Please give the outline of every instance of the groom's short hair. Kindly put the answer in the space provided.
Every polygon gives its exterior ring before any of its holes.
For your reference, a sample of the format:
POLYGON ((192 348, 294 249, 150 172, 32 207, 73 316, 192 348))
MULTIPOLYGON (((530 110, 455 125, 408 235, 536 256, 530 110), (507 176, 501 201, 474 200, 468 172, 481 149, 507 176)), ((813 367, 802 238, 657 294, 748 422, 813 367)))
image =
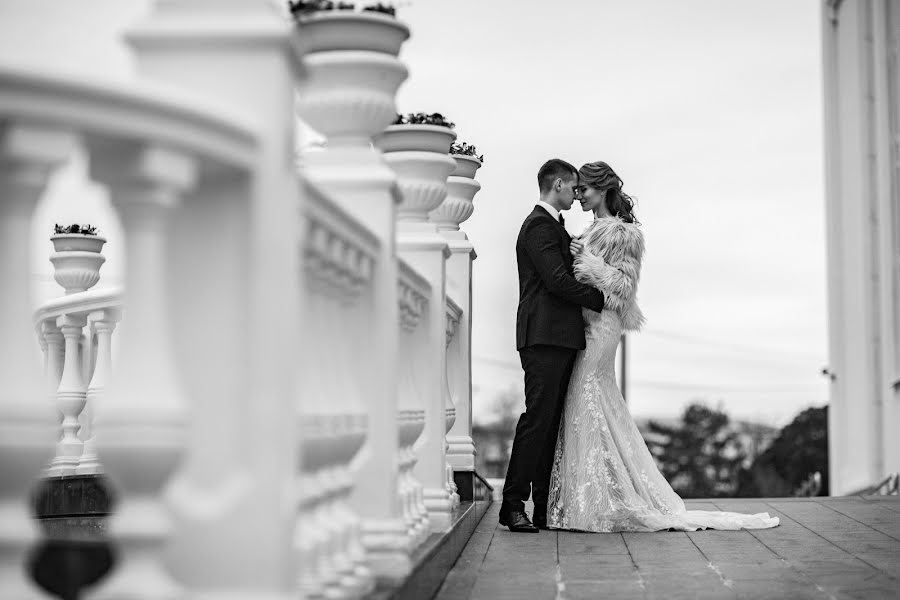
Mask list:
POLYGON ((540 168, 537 176, 540 192, 542 193, 549 192, 557 178, 568 179, 577 178, 578 172, 576 168, 571 164, 561 159, 555 158, 547 161, 540 168))

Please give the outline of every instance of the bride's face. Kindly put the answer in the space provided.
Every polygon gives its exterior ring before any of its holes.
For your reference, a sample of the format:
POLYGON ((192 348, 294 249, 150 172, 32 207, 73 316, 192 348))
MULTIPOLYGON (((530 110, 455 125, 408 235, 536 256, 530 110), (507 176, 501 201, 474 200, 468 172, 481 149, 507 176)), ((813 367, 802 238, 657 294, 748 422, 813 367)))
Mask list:
POLYGON ((601 190, 585 185, 580 185, 580 193, 578 197, 582 207, 582 210, 586 212, 593 211, 602 205, 605 199, 605 190, 601 190))

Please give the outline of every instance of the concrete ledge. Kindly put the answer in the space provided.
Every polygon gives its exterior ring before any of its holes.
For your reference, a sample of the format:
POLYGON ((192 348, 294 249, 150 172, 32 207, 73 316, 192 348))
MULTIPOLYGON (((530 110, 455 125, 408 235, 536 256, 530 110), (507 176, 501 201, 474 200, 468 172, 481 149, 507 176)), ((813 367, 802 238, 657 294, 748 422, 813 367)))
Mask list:
POLYGON ((491 501, 493 494, 493 487, 475 471, 454 471, 454 481, 457 486, 460 500, 464 502, 469 501, 491 501))
POLYGON ((449 572, 453 567, 476 527, 492 503, 488 501, 462 502, 459 508, 453 516, 453 521, 448 531, 432 534, 418 550, 413 558, 415 565, 411 574, 402 584, 390 587, 379 587, 367 600, 425 600, 434 596, 449 572))

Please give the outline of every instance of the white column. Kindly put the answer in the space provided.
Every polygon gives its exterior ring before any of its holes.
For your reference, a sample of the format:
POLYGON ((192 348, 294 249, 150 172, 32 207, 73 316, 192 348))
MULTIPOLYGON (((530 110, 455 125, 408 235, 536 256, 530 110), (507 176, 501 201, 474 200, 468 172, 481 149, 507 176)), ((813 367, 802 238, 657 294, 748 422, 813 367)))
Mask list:
POLYGON ((421 366, 417 373, 418 379, 417 391, 423 399, 425 411, 425 428, 417 445, 419 459, 414 471, 424 487, 423 493, 425 505, 429 514, 432 531, 442 531, 447 529, 451 524, 452 498, 447 488, 445 463, 446 459, 446 417, 443 374, 445 364, 446 342, 445 270, 445 260, 449 253, 445 242, 437 235, 405 235, 401 232, 398 236, 399 254, 417 270, 428 282, 432 289, 432 295, 426 310, 427 316, 424 323, 428 344, 423 348, 421 366))
POLYGON ((29 513, 27 500, 35 480, 52 455, 56 434, 56 423, 42 383, 39 357, 32 352, 34 346, 29 268, 28 254, 33 210, 45 188, 50 171, 70 155, 75 139, 68 133, 36 126, 0 125, 0 281, 5 282, 0 298, 0 396, 0 471, 2 478, 0 489, 0 598, 12 600, 29 600, 47 596, 29 581, 25 568, 25 557, 36 539, 35 524, 29 513))
POLYGON ((437 225, 442 235, 447 241, 451 254, 447 261, 447 281, 448 293, 458 302, 462 315, 456 334, 456 342, 449 350, 448 366, 449 388, 455 403, 456 415, 455 421, 447 437, 448 447, 448 461, 455 471, 475 472, 475 446, 472 437, 472 389, 471 378, 472 314, 472 269, 476 254, 474 248, 464 231, 460 231, 460 224, 468 219, 474 212, 473 198, 481 188, 480 183, 472 178, 482 163, 475 158, 466 156, 453 156, 458 167, 447 179, 448 192, 446 200, 434 211, 430 213, 429 220, 437 225))
MULTIPOLYGON (((297 294, 298 258, 298 207, 303 201, 294 170, 293 80, 299 70, 290 49, 291 24, 269 1, 251 0, 216 2, 184 0, 176 2, 157 1, 149 15, 126 34, 141 76, 175 86, 196 97, 206 97, 243 115, 254 127, 257 160, 247 172, 225 168, 207 170, 177 215, 168 266, 174 277, 176 354, 194 415, 185 461, 167 493, 176 521, 165 564, 191 593, 209 598, 232 597, 236 588, 253 597, 286 599, 296 597, 296 555, 291 546, 296 515, 296 470, 301 451, 297 444, 294 396, 295 375, 302 347, 297 315, 305 309, 297 294)), ((132 326, 131 306, 121 333, 132 326)))
POLYGON ((94 592, 94 598, 168 599, 182 597, 180 588, 162 566, 161 550, 170 532, 170 519, 162 497, 163 489, 181 459, 186 431, 186 407, 174 360, 168 292, 169 275, 166 269, 168 214, 195 179, 195 161, 180 152, 157 146, 142 144, 108 144, 100 142, 91 144, 91 175, 109 187, 111 199, 121 218, 125 232, 127 264, 124 302, 128 309, 128 322, 122 336, 120 357, 103 402, 96 407, 96 433, 98 449, 107 472, 120 495, 110 528, 121 550, 119 566, 94 592))
MULTIPOLYGON (((447 176, 455 169, 455 161, 446 154, 433 150, 405 150, 420 147, 413 143, 382 139, 378 142, 398 149, 385 153, 385 159, 398 175, 398 184, 403 198, 398 211, 397 236, 397 252, 430 286, 431 292, 423 324, 427 337, 427 344, 422 353, 422 362, 418 372, 417 390, 424 402, 426 425, 417 445, 419 460, 413 471, 424 486, 423 495, 433 531, 444 531, 450 526, 453 503, 446 481, 446 417, 444 387, 446 344, 446 261, 450 252, 446 241, 439 233, 436 225, 428 222, 428 214, 443 202, 447 194, 447 176)), ((411 128, 414 136, 440 136, 447 140, 448 145, 456 137, 451 131, 435 127, 411 128)))
POLYGON ((98 339, 96 362, 86 395, 86 409, 89 413, 91 423, 89 435, 85 440, 81 458, 75 474, 96 474, 102 472, 102 466, 98 458, 93 421, 98 403, 102 403, 104 394, 111 376, 112 363, 111 354, 112 335, 121 316, 121 309, 104 309, 101 314, 100 318, 93 321, 96 334, 98 339))
POLYGON ((61 438, 57 445, 56 454, 48 471, 50 476, 73 475, 79 463, 84 443, 77 437, 81 427, 79 419, 86 402, 86 386, 82 377, 83 366, 81 360, 80 344, 86 320, 84 315, 62 315, 57 320, 57 325, 60 329, 65 340, 65 359, 62 376, 56 395, 58 409, 63 415, 61 438))
POLYGON ((459 506, 460 499, 454 477, 454 468, 449 459, 449 441, 446 437, 454 426, 457 419, 457 411, 449 383, 449 372, 453 362, 450 349, 459 325, 461 314, 455 311, 456 307, 448 303, 446 317, 446 336, 445 363, 443 372, 446 420, 445 427, 445 434, 447 458, 446 465, 446 478, 448 491, 451 497, 451 501, 454 509, 459 506))
POLYGON ((900 445, 894 432, 900 423, 900 389, 888 344, 897 297, 892 298, 890 246, 897 235, 885 226, 897 217, 891 214, 897 205, 896 182, 892 182, 897 142, 891 131, 892 115, 897 113, 897 94, 891 94, 891 68, 896 80, 896 51, 887 40, 897 29, 900 16, 893 2, 848 0, 844 2, 823 4, 822 21, 826 167, 826 222, 830 363, 829 448, 830 494, 849 494, 875 484, 900 465, 900 445))

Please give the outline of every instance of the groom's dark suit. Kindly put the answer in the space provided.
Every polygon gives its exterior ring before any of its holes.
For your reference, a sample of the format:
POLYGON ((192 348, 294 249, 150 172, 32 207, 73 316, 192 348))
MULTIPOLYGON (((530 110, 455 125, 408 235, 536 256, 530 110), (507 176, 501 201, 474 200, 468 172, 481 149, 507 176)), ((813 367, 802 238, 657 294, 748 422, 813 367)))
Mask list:
POLYGON ((569 251, 570 237, 562 225, 540 206, 536 206, 521 227, 516 246, 520 296, 517 314, 517 346, 525 376, 525 395, 526 411, 519 417, 504 487, 501 515, 510 511, 522 511, 530 492, 535 504, 535 516, 539 523, 546 515, 550 475, 563 403, 577 350, 585 348, 584 324, 581 306, 600 312, 605 301, 602 292, 575 279, 572 271, 573 259, 569 251))

